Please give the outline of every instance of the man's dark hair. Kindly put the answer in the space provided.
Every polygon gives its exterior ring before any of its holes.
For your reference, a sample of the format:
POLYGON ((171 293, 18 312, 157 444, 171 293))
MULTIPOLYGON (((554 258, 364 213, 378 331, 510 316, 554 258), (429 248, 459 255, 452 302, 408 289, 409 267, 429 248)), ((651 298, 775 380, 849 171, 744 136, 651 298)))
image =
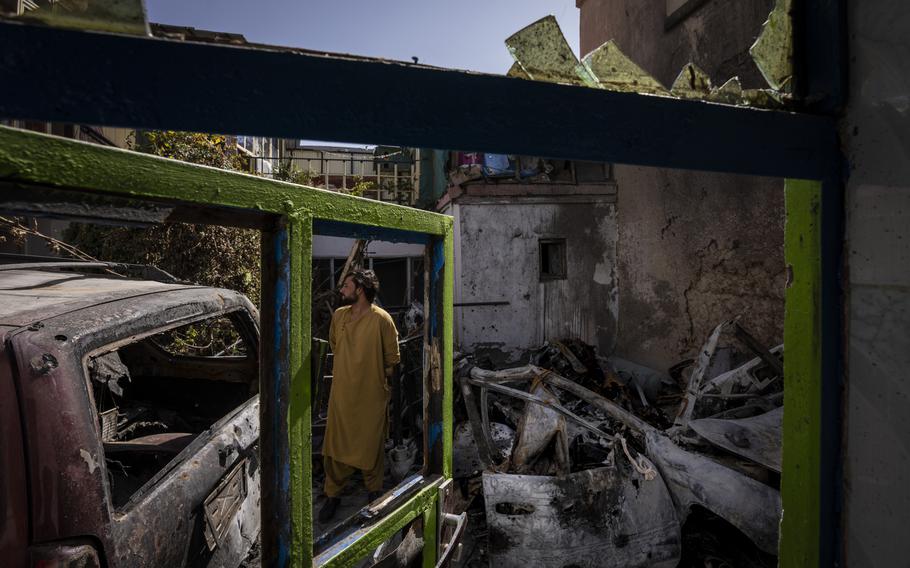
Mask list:
POLYGON ((356 269, 351 272, 346 278, 351 278, 356 286, 362 288, 368 301, 372 303, 379 289, 379 282, 374 271, 370 270, 356 269))

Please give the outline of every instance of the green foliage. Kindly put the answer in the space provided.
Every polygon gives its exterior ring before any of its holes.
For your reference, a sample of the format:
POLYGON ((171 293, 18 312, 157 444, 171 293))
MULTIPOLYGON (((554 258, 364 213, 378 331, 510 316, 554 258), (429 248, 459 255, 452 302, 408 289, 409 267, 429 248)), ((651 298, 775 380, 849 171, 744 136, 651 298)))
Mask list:
MULTIPOLYGON (((256 230, 210 225, 174 223, 143 228, 113 227, 74 223, 66 230, 65 239, 85 252, 99 259, 119 262, 154 265, 182 279, 198 284, 228 288, 242 292, 257 306, 260 299, 260 235, 256 230)), ((242 160, 226 136, 168 131, 160 132, 154 131, 140 134, 134 146, 141 151, 165 157, 226 169, 242 170, 242 160)))
POLYGON ((303 185, 312 186, 316 174, 310 170, 300 170, 293 166, 292 162, 289 161, 285 162, 280 162, 278 167, 273 175, 273 179, 303 185))
POLYGON ((223 169, 244 170, 240 154, 230 146, 231 139, 222 135, 169 131, 147 131, 139 135, 139 140, 133 145, 140 151, 187 162, 216 167, 223 169))
POLYGON ((353 187, 348 189, 347 192, 352 195, 363 197, 366 192, 375 192, 377 186, 375 182, 363 180, 361 176, 354 176, 354 183, 353 187))
POLYGON ((205 357, 244 356, 247 352, 242 338, 228 317, 216 317, 184 326, 158 334, 151 339, 164 350, 174 354, 205 357))

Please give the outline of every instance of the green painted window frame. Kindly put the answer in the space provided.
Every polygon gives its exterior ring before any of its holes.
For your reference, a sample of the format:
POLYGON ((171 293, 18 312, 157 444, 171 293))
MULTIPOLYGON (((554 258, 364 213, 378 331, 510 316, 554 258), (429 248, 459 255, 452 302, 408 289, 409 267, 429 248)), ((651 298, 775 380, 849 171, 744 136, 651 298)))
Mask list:
POLYGON ((424 565, 434 566, 436 551, 435 519, 439 485, 452 474, 452 385, 453 219, 445 215, 178 161, 0 126, 0 186, 29 192, 70 190, 91 194, 151 201, 160 204, 187 204, 215 209, 278 215, 287 226, 286 250, 290 256, 288 374, 290 378, 287 429, 291 476, 289 489, 291 526, 290 557, 291 566, 313 566, 310 386, 311 363, 310 310, 313 228, 313 220, 326 220, 426 234, 442 245, 444 263, 441 272, 439 295, 438 347, 441 364, 442 466, 419 492, 361 534, 359 538, 320 565, 330 567, 349 566, 414 519, 423 517, 425 534, 424 565))

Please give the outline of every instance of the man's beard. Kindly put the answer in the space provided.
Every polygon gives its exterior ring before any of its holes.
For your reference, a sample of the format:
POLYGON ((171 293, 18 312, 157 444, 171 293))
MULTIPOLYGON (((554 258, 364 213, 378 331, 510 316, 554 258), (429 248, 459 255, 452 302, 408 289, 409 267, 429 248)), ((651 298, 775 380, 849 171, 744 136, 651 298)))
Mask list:
POLYGON ((343 306, 352 305, 357 302, 356 301, 356 297, 350 297, 346 296, 343 294, 339 294, 340 300, 340 305, 343 306))

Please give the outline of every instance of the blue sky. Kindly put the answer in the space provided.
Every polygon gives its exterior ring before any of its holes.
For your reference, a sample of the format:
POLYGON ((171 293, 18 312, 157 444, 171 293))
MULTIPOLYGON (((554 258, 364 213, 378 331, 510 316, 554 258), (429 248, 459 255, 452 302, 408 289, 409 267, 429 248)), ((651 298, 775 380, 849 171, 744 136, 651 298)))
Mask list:
POLYGON ((248 41, 409 61, 415 55, 424 64, 498 74, 504 74, 513 62, 502 41, 508 36, 541 17, 551 14, 555 16, 574 51, 578 53, 579 18, 575 0, 467 0, 459 2, 432 0, 325 0, 321 1, 291 0, 146 0, 149 20, 153 22, 244 34, 248 41))

